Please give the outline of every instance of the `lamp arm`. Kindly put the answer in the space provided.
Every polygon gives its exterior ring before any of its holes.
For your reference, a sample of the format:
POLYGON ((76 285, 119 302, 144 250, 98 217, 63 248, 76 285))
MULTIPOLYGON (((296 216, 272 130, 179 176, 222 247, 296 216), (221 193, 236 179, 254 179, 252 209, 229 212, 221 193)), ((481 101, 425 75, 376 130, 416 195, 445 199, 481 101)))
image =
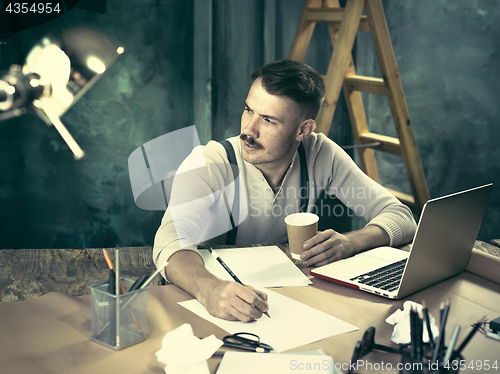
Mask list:
POLYGON ((65 126, 61 121, 58 116, 45 106, 43 104, 40 100, 36 100, 32 103, 36 110, 45 115, 54 126, 61 136, 73 153, 76 160, 82 159, 85 155, 85 153, 74 139, 65 126))

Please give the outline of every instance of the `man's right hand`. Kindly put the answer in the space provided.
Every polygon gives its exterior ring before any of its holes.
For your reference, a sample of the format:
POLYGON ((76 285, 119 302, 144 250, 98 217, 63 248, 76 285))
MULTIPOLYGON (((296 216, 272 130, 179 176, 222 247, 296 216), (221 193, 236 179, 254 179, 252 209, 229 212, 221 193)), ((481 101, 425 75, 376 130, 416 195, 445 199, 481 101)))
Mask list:
POLYGON ((215 287, 211 288, 207 294, 200 297, 199 301, 206 307, 210 314, 223 319, 232 320, 239 320, 245 322, 250 322, 261 317, 263 313, 268 310, 267 297, 265 293, 248 286, 244 286, 235 282, 217 281, 215 287))
POLYGON ((210 273, 205 267, 201 258, 196 252, 184 250, 175 253, 170 257, 168 265, 166 269, 168 279, 176 285, 195 297, 206 307, 209 313, 217 317, 229 320, 240 320, 246 322, 252 321, 261 317, 263 312, 268 311, 267 296, 264 292, 255 289, 249 286, 244 286, 236 282, 221 281, 210 273))

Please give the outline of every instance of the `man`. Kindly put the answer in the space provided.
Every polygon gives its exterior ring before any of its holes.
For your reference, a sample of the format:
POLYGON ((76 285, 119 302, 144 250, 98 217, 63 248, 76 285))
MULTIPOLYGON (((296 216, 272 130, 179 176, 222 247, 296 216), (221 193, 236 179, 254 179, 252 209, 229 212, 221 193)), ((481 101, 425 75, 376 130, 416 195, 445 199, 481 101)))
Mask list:
MULTIPOLYGON (((342 149, 324 135, 312 133, 316 126, 315 119, 324 97, 325 89, 321 76, 307 65, 291 61, 277 61, 255 71, 241 119, 241 135, 228 139, 234 148, 243 194, 247 216, 238 226, 236 245, 245 246, 261 243, 287 243, 285 216, 300 209, 301 195, 301 171, 306 167, 309 181, 308 206, 310 212, 322 190, 331 195, 335 195, 357 214, 363 216, 368 223, 363 229, 345 234, 336 233, 333 229, 320 232, 304 244, 305 250, 301 257, 305 266, 319 266, 351 256, 366 249, 386 245, 395 246, 411 240, 417 227, 410 210, 382 187, 365 175, 342 149), (306 160, 301 164, 298 149, 302 143, 306 160)), ((171 203, 180 195, 180 204, 170 204, 155 238, 154 259, 157 266, 168 259, 165 277, 198 299, 212 315, 225 319, 249 321, 259 318, 268 308, 266 294, 247 286, 218 280, 205 269, 203 261, 196 248, 202 238, 201 232, 218 221, 215 212, 227 196, 216 192, 225 188, 231 180, 232 174, 220 165, 229 165, 228 157, 221 143, 212 141, 189 156, 178 172, 195 163, 194 154, 201 151, 208 166, 206 173, 199 173, 187 183, 174 182, 171 203), (196 205, 187 203, 196 200, 196 205)), ((225 234, 215 237, 220 230, 213 229, 212 243, 224 244, 225 234)))

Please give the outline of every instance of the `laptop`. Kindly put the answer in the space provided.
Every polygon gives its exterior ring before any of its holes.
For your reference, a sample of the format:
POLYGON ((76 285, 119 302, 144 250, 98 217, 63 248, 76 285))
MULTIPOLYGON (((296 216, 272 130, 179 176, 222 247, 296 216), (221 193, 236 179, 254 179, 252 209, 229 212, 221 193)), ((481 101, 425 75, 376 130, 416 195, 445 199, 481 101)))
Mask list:
POLYGON ((399 299, 460 273, 466 268, 493 188, 493 184, 486 185, 427 201, 423 208, 410 252, 390 247, 381 247, 366 251, 352 257, 310 270, 310 274, 322 279, 392 299, 399 299))

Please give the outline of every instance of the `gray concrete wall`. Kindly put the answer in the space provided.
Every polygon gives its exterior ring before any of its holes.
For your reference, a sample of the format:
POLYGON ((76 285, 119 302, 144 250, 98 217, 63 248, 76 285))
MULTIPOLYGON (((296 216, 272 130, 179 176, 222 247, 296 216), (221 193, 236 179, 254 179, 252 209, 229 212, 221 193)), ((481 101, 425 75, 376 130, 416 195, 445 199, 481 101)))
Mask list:
POLYGON ((75 8, 60 19, 14 35, 2 45, 0 68, 6 68, 12 63, 22 63, 31 45, 53 27, 78 24, 93 26, 121 42, 125 47, 125 52, 92 88, 61 119, 87 154, 84 160, 76 162, 64 142, 54 128, 49 128, 32 114, 0 125, 0 248, 78 248, 114 246, 118 243, 133 246, 152 243, 162 212, 143 211, 135 206, 129 179, 127 160, 132 151, 146 142, 168 132, 192 125, 193 8, 191 1, 108 0, 108 11, 103 15, 75 8))
MULTIPOLYGON (((498 152, 500 107, 498 103, 500 99, 500 26, 497 20, 500 13, 500 3, 493 1, 440 0, 400 1, 383 1, 387 19, 414 129, 431 196, 436 197, 492 182, 496 184, 478 238, 487 241, 500 236, 500 156, 498 152)), ((378 155, 382 185, 410 192, 403 163, 396 156, 378 155)), ((370 129, 387 134, 395 134, 386 98, 369 95, 366 100, 370 129)), ((368 75, 380 75, 379 69, 374 58, 370 36, 362 34, 358 40, 358 73, 368 75)))

